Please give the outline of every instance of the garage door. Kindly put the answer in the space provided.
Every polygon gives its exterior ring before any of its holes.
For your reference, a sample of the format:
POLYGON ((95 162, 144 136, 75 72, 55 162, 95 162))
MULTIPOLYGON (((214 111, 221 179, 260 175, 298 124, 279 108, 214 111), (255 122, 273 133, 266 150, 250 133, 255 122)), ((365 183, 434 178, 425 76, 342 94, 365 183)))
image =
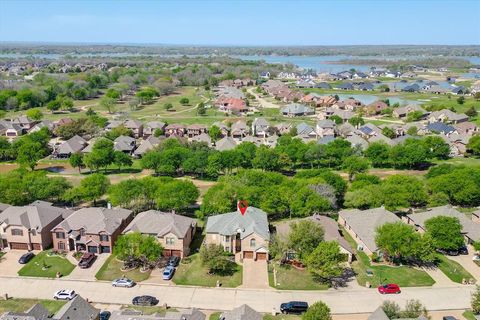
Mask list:
POLYGON ((244 251, 244 257, 242 258, 247 259, 253 259, 253 251, 244 251))
POLYGON ((168 257, 172 255, 172 250, 164 250, 163 252, 163 256, 168 257))
POLYGON ((33 250, 41 250, 41 244, 35 243, 33 243, 32 246, 33 250))
POLYGON ((267 260, 267 253, 257 253, 257 260, 267 260))
POLYGON ((88 246, 88 252, 93 253, 98 253, 98 247, 94 246, 88 246))
POLYGON ((28 244, 26 243, 21 243, 11 242, 9 245, 9 246, 11 249, 24 250, 28 250, 28 244))
POLYGON ((101 246, 101 253, 110 253, 110 251, 111 251, 109 246, 101 246))
POLYGON ((180 250, 171 250, 171 254, 172 256, 181 257, 182 255, 182 254, 180 250))

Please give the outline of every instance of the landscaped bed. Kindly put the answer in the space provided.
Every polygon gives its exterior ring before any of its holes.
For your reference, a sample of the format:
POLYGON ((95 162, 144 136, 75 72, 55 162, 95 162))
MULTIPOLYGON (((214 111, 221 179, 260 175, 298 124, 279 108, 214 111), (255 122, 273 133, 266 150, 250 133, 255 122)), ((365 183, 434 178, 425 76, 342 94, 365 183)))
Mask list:
POLYGON ((449 259, 441 254, 437 254, 437 266, 448 278, 454 282, 458 283, 462 283, 463 279, 469 280, 474 278, 473 276, 458 263, 455 261, 449 259))
POLYGON ((50 251, 44 251, 39 253, 30 261, 23 267, 19 270, 18 274, 22 276, 41 277, 56 278, 58 273, 62 277, 69 275, 75 267, 67 258, 63 256, 58 254, 54 254, 50 251))
POLYGON ((190 285, 211 287, 215 287, 218 281, 220 281, 222 287, 237 287, 242 284, 242 267, 237 264, 237 269, 233 275, 229 276, 209 275, 207 267, 203 266, 198 253, 188 257, 189 263, 184 263, 184 261, 180 264, 173 278, 173 282, 178 285, 190 285))
POLYGON ((122 278, 124 276, 136 282, 140 282, 145 280, 149 278, 151 271, 141 272, 139 268, 127 271, 122 271, 123 263, 119 260, 112 254, 105 262, 95 276, 99 280, 111 281, 118 278, 122 278))
POLYGON ((274 283, 273 266, 269 264, 269 283, 271 287, 281 290, 324 290, 328 289, 328 285, 319 283, 315 281, 310 273, 306 270, 300 270, 288 265, 282 266, 275 264, 275 268, 277 273, 276 278, 277 284, 274 283))
POLYGON ((51 314, 55 313, 66 303, 65 301, 47 300, 25 299, 10 299, 6 300, 0 300, 0 315, 7 311, 16 312, 24 312, 30 308, 35 304, 39 303, 48 310, 51 314))

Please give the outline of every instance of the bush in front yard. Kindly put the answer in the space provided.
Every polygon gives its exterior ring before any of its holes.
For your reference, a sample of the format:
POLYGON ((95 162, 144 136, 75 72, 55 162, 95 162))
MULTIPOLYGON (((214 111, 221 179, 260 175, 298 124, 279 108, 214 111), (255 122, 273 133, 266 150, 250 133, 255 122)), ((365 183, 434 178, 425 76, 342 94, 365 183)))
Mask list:
POLYGON ((331 320, 332 318, 330 312, 330 308, 323 302, 322 301, 318 301, 309 307, 307 311, 302 316, 302 320, 331 320))
POLYGON ((472 310, 474 314, 480 314, 480 286, 478 286, 477 285, 476 290, 472 295, 471 304, 472 310))
POLYGON ((200 250, 200 257, 203 265, 208 267, 210 273, 224 276, 228 275, 232 275, 236 270, 236 266, 235 262, 231 261, 227 252, 226 253, 221 245, 212 244, 207 246, 202 246, 200 250))

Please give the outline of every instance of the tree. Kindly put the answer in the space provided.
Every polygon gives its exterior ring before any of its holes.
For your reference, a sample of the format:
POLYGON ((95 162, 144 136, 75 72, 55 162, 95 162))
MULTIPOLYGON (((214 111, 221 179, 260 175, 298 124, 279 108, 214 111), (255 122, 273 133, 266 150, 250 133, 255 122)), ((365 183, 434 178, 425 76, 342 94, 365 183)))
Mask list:
POLYGON ((117 138, 121 136, 126 136, 133 137, 134 135, 132 130, 128 128, 127 128, 123 125, 121 125, 114 128, 113 128, 105 134, 105 137, 113 141, 117 138))
POLYGON ((126 262, 133 260, 143 264, 145 270, 149 264, 154 264, 162 256, 163 248, 154 236, 140 234, 139 232, 133 232, 120 236, 115 243, 114 254, 120 259, 126 262))
POLYGON ((166 211, 177 210, 175 211, 183 210, 194 204, 199 196, 199 192, 197 188, 191 181, 187 180, 175 180, 171 178, 166 179, 162 179, 163 183, 159 183, 156 190, 155 195, 155 201, 157 209, 166 211))
POLYGON ((197 114, 200 115, 204 115, 206 114, 206 110, 205 105, 203 102, 200 102, 197 106, 197 114))
POLYGON ((465 97, 463 96, 461 96, 457 98, 457 102, 458 104, 463 105, 465 102, 465 97))
POLYGON ((355 174, 360 173, 362 173, 368 170, 369 166, 369 162, 365 158, 357 156, 350 156, 346 158, 345 158, 343 162, 343 166, 349 175, 349 181, 352 181, 355 174))
POLYGON ((263 145, 257 149, 255 157, 252 162, 252 163, 255 168, 259 168, 263 170, 267 170, 274 171, 278 170, 280 167, 280 158, 278 154, 275 149, 271 149, 263 145))
POLYGON ((180 104, 183 105, 188 105, 189 103, 189 99, 185 97, 182 97, 179 101, 180 104))
POLYGON ((221 138, 222 134, 222 133, 219 127, 215 125, 213 125, 209 128, 208 133, 213 142, 215 142, 221 138))
POLYGON ((211 244, 209 245, 202 246, 199 253, 201 261, 204 266, 208 267, 210 273, 226 276, 231 275, 235 272, 237 267, 235 263, 228 258, 228 253, 224 251, 223 247, 224 246, 220 245, 211 244))
POLYGON ((468 149, 473 155, 480 156, 480 135, 475 135, 477 136, 472 136, 469 140, 469 141, 467 145, 467 151, 468 149))
POLYGON ((390 301, 386 300, 388 301, 384 301, 381 306, 382 310, 384 311, 388 318, 389 319, 394 319, 399 318, 399 317, 401 310, 400 306, 395 302, 394 301, 390 301))
POLYGON ((288 236, 288 243, 291 249, 295 250, 298 255, 302 260, 307 258, 318 246, 323 239, 324 235, 324 231, 322 227, 317 223, 311 220, 301 220, 297 222, 292 222, 290 225, 290 232, 288 236))
POLYGON ((173 104, 171 103, 165 103, 164 105, 163 103, 163 108, 168 111, 169 110, 173 109, 173 104))
POLYGON ((330 116, 329 120, 330 120, 334 121, 336 125, 339 125, 343 123, 343 119, 339 116, 337 115, 333 115, 331 116, 330 116))
POLYGON ((426 150, 428 158, 446 159, 450 158, 450 147, 445 141, 445 140, 438 136, 428 136, 420 140, 426 150))
POLYGON ((94 173, 81 180, 80 184, 81 185, 69 191, 69 196, 71 201, 73 194, 79 195, 82 199, 88 201, 92 200, 95 206, 97 201, 101 196, 105 194, 110 184, 110 180, 102 174, 94 173))
POLYGON ((71 154, 69 160, 70 165, 74 168, 78 168, 79 172, 80 173, 81 173, 81 169, 84 165, 83 160, 83 156, 80 152, 76 152, 76 153, 71 154))
POLYGON ((26 116, 34 120, 41 120, 43 118, 43 114, 40 109, 34 108, 26 111, 26 116))
POLYGON ((143 169, 152 169, 157 174, 159 171, 162 159, 161 154, 160 152, 153 150, 146 152, 142 157, 140 162, 143 169))
POLYGON ((108 110, 108 113, 112 113, 116 104, 116 99, 108 97, 109 96, 105 96, 101 98, 99 103, 101 107, 106 108, 104 109, 108 110))
POLYGON ((344 270, 342 263, 345 262, 345 255, 340 252, 339 244, 335 241, 323 241, 315 248, 311 254, 309 254, 306 260, 306 266, 314 278, 324 283, 333 281, 333 278, 337 278, 343 274, 344 270))
POLYGON ((135 110, 139 109, 138 108, 141 104, 141 100, 137 97, 132 97, 128 102, 129 106, 132 111, 135 110))
POLYGON ((46 155, 45 149, 41 143, 33 141, 27 140, 21 144, 17 151, 17 162, 23 167, 28 167, 32 170, 34 170, 37 164, 38 160, 42 159, 46 155))
POLYGON ((418 121, 422 119, 424 115, 424 112, 417 110, 415 111, 413 111, 407 114, 407 122, 414 122, 418 121))
POLYGON ((330 309, 325 303, 321 301, 317 301, 309 307, 307 311, 303 314, 301 319, 304 320, 331 320, 332 318, 330 313, 330 309))
POLYGON ((91 169, 105 168, 113 162, 114 158, 114 150, 113 146, 114 146, 113 142, 109 139, 101 138, 95 142, 92 148, 92 152, 88 153, 84 156, 84 161, 85 165, 91 169))
POLYGON ((371 162, 373 167, 388 167, 390 164, 390 146, 383 142, 372 142, 365 151, 365 155, 371 162))
POLYGON ((355 116, 351 118, 348 121, 352 126, 357 127, 361 126, 365 124, 365 122, 363 118, 359 116, 355 116))
POLYGON ((122 167, 128 167, 132 166, 133 162, 130 156, 127 154, 123 152, 119 151, 115 151, 114 153, 113 160, 113 164, 115 164, 118 168, 119 172, 120 171, 122 167))
POLYGON ((454 217, 442 216, 439 216, 428 219, 425 223, 425 228, 428 234, 432 237, 435 247, 439 249, 452 250, 456 250, 461 247, 464 243, 464 238, 462 234, 462 229, 463 227, 458 218, 454 217))
POLYGON ((400 312, 400 314, 399 314, 401 318, 409 318, 415 319, 413 318, 418 318, 421 316, 428 318, 428 313, 425 307, 419 300, 415 300, 413 299, 407 301, 405 306, 405 310, 400 312))
POLYGON ((395 132, 392 128, 388 127, 384 127, 382 130, 382 134, 391 139, 395 138, 396 136, 395 132))
MULTIPOLYGON (((478 113, 475 107, 473 106, 470 107, 470 108, 465 111, 465 113, 468 117, 473 118, 477 116, 478 114, 478 113)), ((480 92, 478 92, 478 93, 480 97, 480 92)), ((478 99, 476 100, 479 100, 480 98, 478 99)))
POLYGON ((418 128, 416 126, 412 126, 408 128, 407 133, 408 135, 412 136, 416 136, 418 133, 418 128))
POLYGON ((471 307, 474 314, 480 314, 480 286, 477 285, 476 288, 475 292, 472 293, 471 303, 471 307))

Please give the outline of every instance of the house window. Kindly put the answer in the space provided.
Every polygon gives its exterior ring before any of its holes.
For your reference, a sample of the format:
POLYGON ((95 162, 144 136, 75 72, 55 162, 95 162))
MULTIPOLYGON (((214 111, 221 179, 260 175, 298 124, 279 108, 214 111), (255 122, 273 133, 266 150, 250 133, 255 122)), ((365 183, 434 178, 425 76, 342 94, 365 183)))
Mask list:
POLYGON ((63 242, 59 242, 58 245, 59 250, 65 250, 65 244, 63 242))
POLYGON ((226 246, 225 249, 226 252, 230 252, 230 247, 228 246, 226 246))
POLYGON ((251 239, 250 242, 250 247, 256 247, 256 239, 251 239))
POLYGON ((19 229, 12 229, 11 232, 12 235, 15 236, 23 236, 23 230, 19 229))
POLYGON ((109 241, 109 236, 107 235, 100 235, 100 241, 104 242, 109 241))
POLYGON ((166 240, 166 244, 169 245, 173 245, 175 241, 175 238, 171 237, 167 237, 166 240))
POLYGON ((225 237, 225 242, 229 242, 230 241, 230 237, 231 236, 227 235, 225 237))
POLYGON ((56 233, 56 238, 61 239, 65 239, 65 233, 63 232, 56 232, 55 235, 56 233))

